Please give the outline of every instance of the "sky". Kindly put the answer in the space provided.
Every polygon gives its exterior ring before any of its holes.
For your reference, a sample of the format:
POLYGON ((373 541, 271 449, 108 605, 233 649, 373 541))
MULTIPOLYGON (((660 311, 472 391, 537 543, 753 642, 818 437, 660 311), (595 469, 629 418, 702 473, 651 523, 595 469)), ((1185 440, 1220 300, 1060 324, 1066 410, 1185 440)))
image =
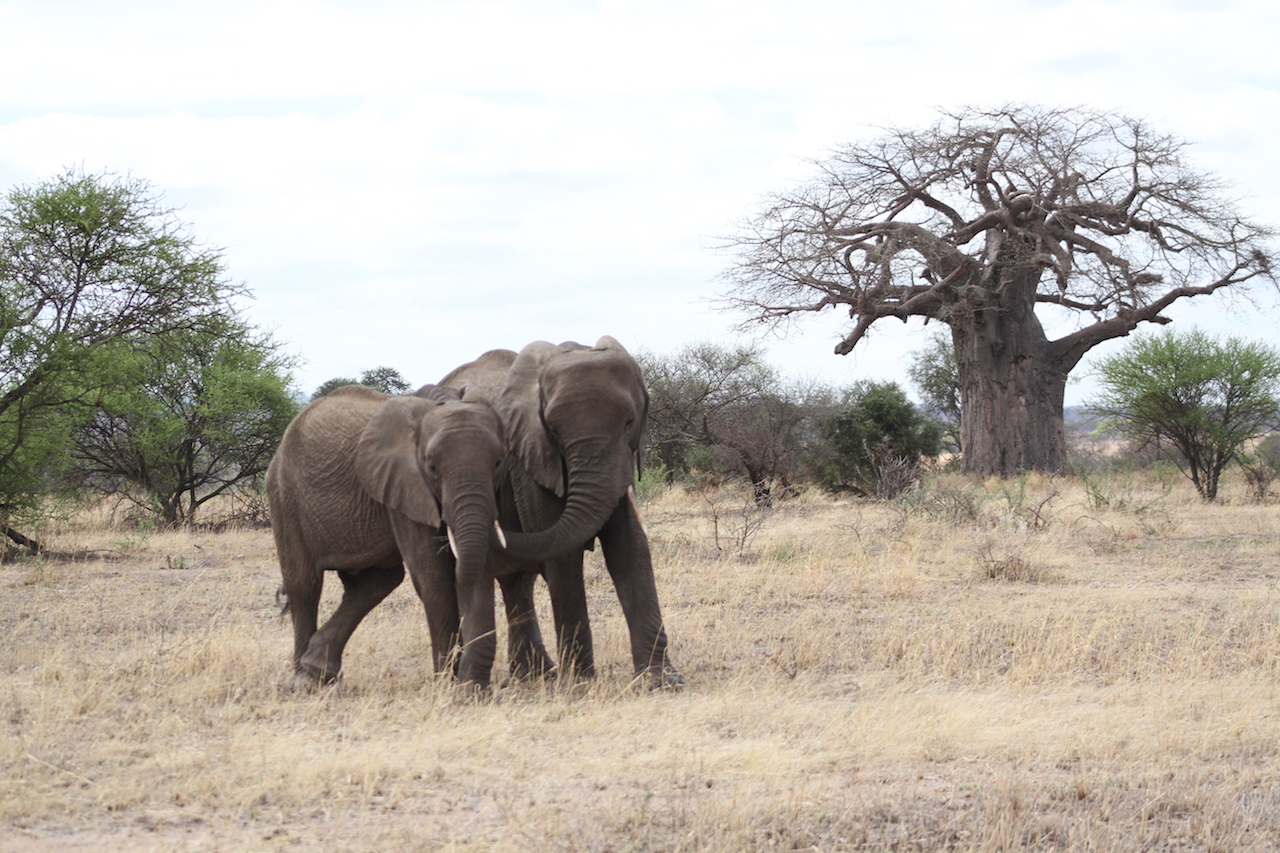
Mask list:
MULTIPOLYGON (((921 324, 885 320, 847 357, 832 354, 849 321, 835 312, 801 321, 778 339, 736 329, 744 318, 717 307, 732 258, 721 246, 769 193, 797 186, 836 145, 871 139, 887 128, 928 125, 941 109, 1020 102, 1117 110, 1191 142, 1190 163, 1227 180, 1245 215, 1280 228, 1280 7, 1271 0, 1103 0, 853 3, 822 0, 645 0, 641 2, 366 0, 244 2, 0 0, 0 190, 39 183, 72 168, 146 179, 206 245, 221 249, 229 277, 253 292, 245 314, 303 360, 295 373, 301 391, 378 366, 392 366, 414 385, 430 382, 492 348, 518 349, 533 340, 594 342, 607 333, 631 349, 669 355, 694 342, 760 344, 782 375, 844 385, 866 378, 909 384, 905 368, 923 343, 921 324)), ((1280 301, 1264 290, 1252 302, 1220 295, 1184 303, 1169 312, 1176 325, 1276 343, 1280 301)), ((1067 387, 1068 405, 1088 400, 1090 360, 1115 351, 1115 343, 1096 348, 1067 387)))

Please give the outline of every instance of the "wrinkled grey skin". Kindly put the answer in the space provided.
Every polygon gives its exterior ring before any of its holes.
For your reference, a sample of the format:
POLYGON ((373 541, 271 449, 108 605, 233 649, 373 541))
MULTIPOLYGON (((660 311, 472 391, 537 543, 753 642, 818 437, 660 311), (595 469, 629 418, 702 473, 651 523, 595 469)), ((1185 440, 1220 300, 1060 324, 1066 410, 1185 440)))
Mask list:
POLYGON ((496 546, 497 495, 504 473, 505 448, 500 422, 490 404, 476 393, 427 385, 413 395, 391 396, 360 386, 344 386, 308 405, 289 426, 267 472, 267 491, 287 607, 293 621, 295 671, 288 688, 301 691, 334 681, 340 674, 344 647, 363 617, 402 582, 406 567, 424 606, 430 630, 435 671, 440 672, 455 664, 459 680, 481 686, 488 685, 496 647, 491 552, 496 546), (326 571, 336 571, 344 586, 342 600, 330 618, 317 630, 319 600, 326 571), (447 536, 451 530, 456 548, 456 559, 447 536))
POLYGON ((599 540, 629 628, 634 670, 650 686, 679 686, 684 682, 669 659, 667 640, 658 600, 647 536, 634 500, 635 475, 640 461, 649 398, 637 363, 615 339, 603 336, 594 347, 534 342, 518 353, 495 349, 446 376, 439 384, 455 387, 469 385, 490 396, 503 423, 509 455, 500 513, 509 545, 494 562, 508 616, 511 668, 518 677, 548 672, 553 668, 538 628, 532 593, 534 574, 542 574, 549 588, 562 671, 581 676, 595 675, 583 575, 583 552, 599 540))

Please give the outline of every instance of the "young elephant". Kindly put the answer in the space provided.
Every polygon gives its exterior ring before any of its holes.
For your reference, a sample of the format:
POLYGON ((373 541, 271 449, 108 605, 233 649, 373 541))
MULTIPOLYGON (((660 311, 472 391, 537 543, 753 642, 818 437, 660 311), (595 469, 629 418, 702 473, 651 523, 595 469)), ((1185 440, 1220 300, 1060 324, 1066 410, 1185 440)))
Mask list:
POLYGON ((427 614, 435 671, 441 672, 455 659, 458 679, 486 687, 495 655, 494 594, 489 552, 501 542, 495 495, 504 475, 504 441, 500 423, 490 404, 471 392, 426 385, 413 395, 392 397, 361 386, 344 386, 308 405, 289 426, 267 472, 267 491, 287 606, 293 621, 295 670, 289 689, 308 689, 338 678, 345 645, 363 617, 401 583, 406 566, 427 614), (325 571, 336 571, 344 586, 342 601, 320 630, 316 628, 325 571))

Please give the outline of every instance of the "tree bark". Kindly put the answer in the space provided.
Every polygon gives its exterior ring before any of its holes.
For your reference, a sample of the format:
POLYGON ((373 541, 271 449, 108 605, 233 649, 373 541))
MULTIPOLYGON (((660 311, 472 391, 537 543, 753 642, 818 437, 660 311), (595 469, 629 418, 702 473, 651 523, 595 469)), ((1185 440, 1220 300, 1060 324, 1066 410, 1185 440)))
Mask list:
MULTIPOLYGON (((994 356, 983 358, 977 354, 957 362, 961 383, 963 413, 961 435, 963 471, 987 475, 1012 476, 1024 471, 1060 473, 1066 468, 1066 454, 1063 409, 1066 377, 1045 364, 1043 359, 1024 356, 1009 358, 994 356)), ((990 344, 980 341, 973 349, 989 348, 990 344)))
POLYGON ((34 555, 39 553, 44 550, 43 546, 37 541, 29 538, 15 530, 6 526, 2 528, 4 535, 21 547, 26 548, 29 554, 34 555))
POLYGON ((1060 474, 1067 466, 1063 412, 1066 378, 1077 357, 1048 341, 1034 309, 1041 270, 1032 264, 1019 263, 1019 256, 1026 257, 1027 247, 1012 240, 996 238, 991 249, 997 260, 986 273, 995 280, 967 290, 968 300, 952 305, 948 317, 956 353, 962 412, 962 471, 1010 477, 1026 470, 1060 474))

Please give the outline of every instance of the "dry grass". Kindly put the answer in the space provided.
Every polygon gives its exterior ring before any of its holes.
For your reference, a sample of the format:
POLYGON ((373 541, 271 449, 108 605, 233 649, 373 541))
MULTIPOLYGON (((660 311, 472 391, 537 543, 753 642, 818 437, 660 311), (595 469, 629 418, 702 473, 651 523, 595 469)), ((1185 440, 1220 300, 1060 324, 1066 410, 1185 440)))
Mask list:
POLYGON ((650 529, 674 654, 689 684, 682 692, 631 690, 625 627, 606 573, 596 559, 587 568, 601 676, 591 684, 507 684, 479 703, 430 675, 426 623, 407 583, 371 616, 351 642, 342 689, 304 697, 281 696, 292 639, 273 599, 279 578, 267 531, 138 534, 93 519, 44 533, 53 546, 77 557, 0 565, 5 604, 0 611, 0 849, 13 851, 216 850, 688 851, 693 850, 1272 850, 1280 846, 1280 615, 1276 579, 1280 509, 1232 500, 1205 507, 1180 485, 1169 491, 1139 480, 1109 483, 1109 500, 1078 482, 1031 478, 1011 484, 946 479, 904 503, 884 505, 808 495, 785 504, 755 530, 741 554, 722 546, 751 513, 721 512, 721 549, 710 543, 713 507, 700 496, 671 492, 649 504, 650 529))

